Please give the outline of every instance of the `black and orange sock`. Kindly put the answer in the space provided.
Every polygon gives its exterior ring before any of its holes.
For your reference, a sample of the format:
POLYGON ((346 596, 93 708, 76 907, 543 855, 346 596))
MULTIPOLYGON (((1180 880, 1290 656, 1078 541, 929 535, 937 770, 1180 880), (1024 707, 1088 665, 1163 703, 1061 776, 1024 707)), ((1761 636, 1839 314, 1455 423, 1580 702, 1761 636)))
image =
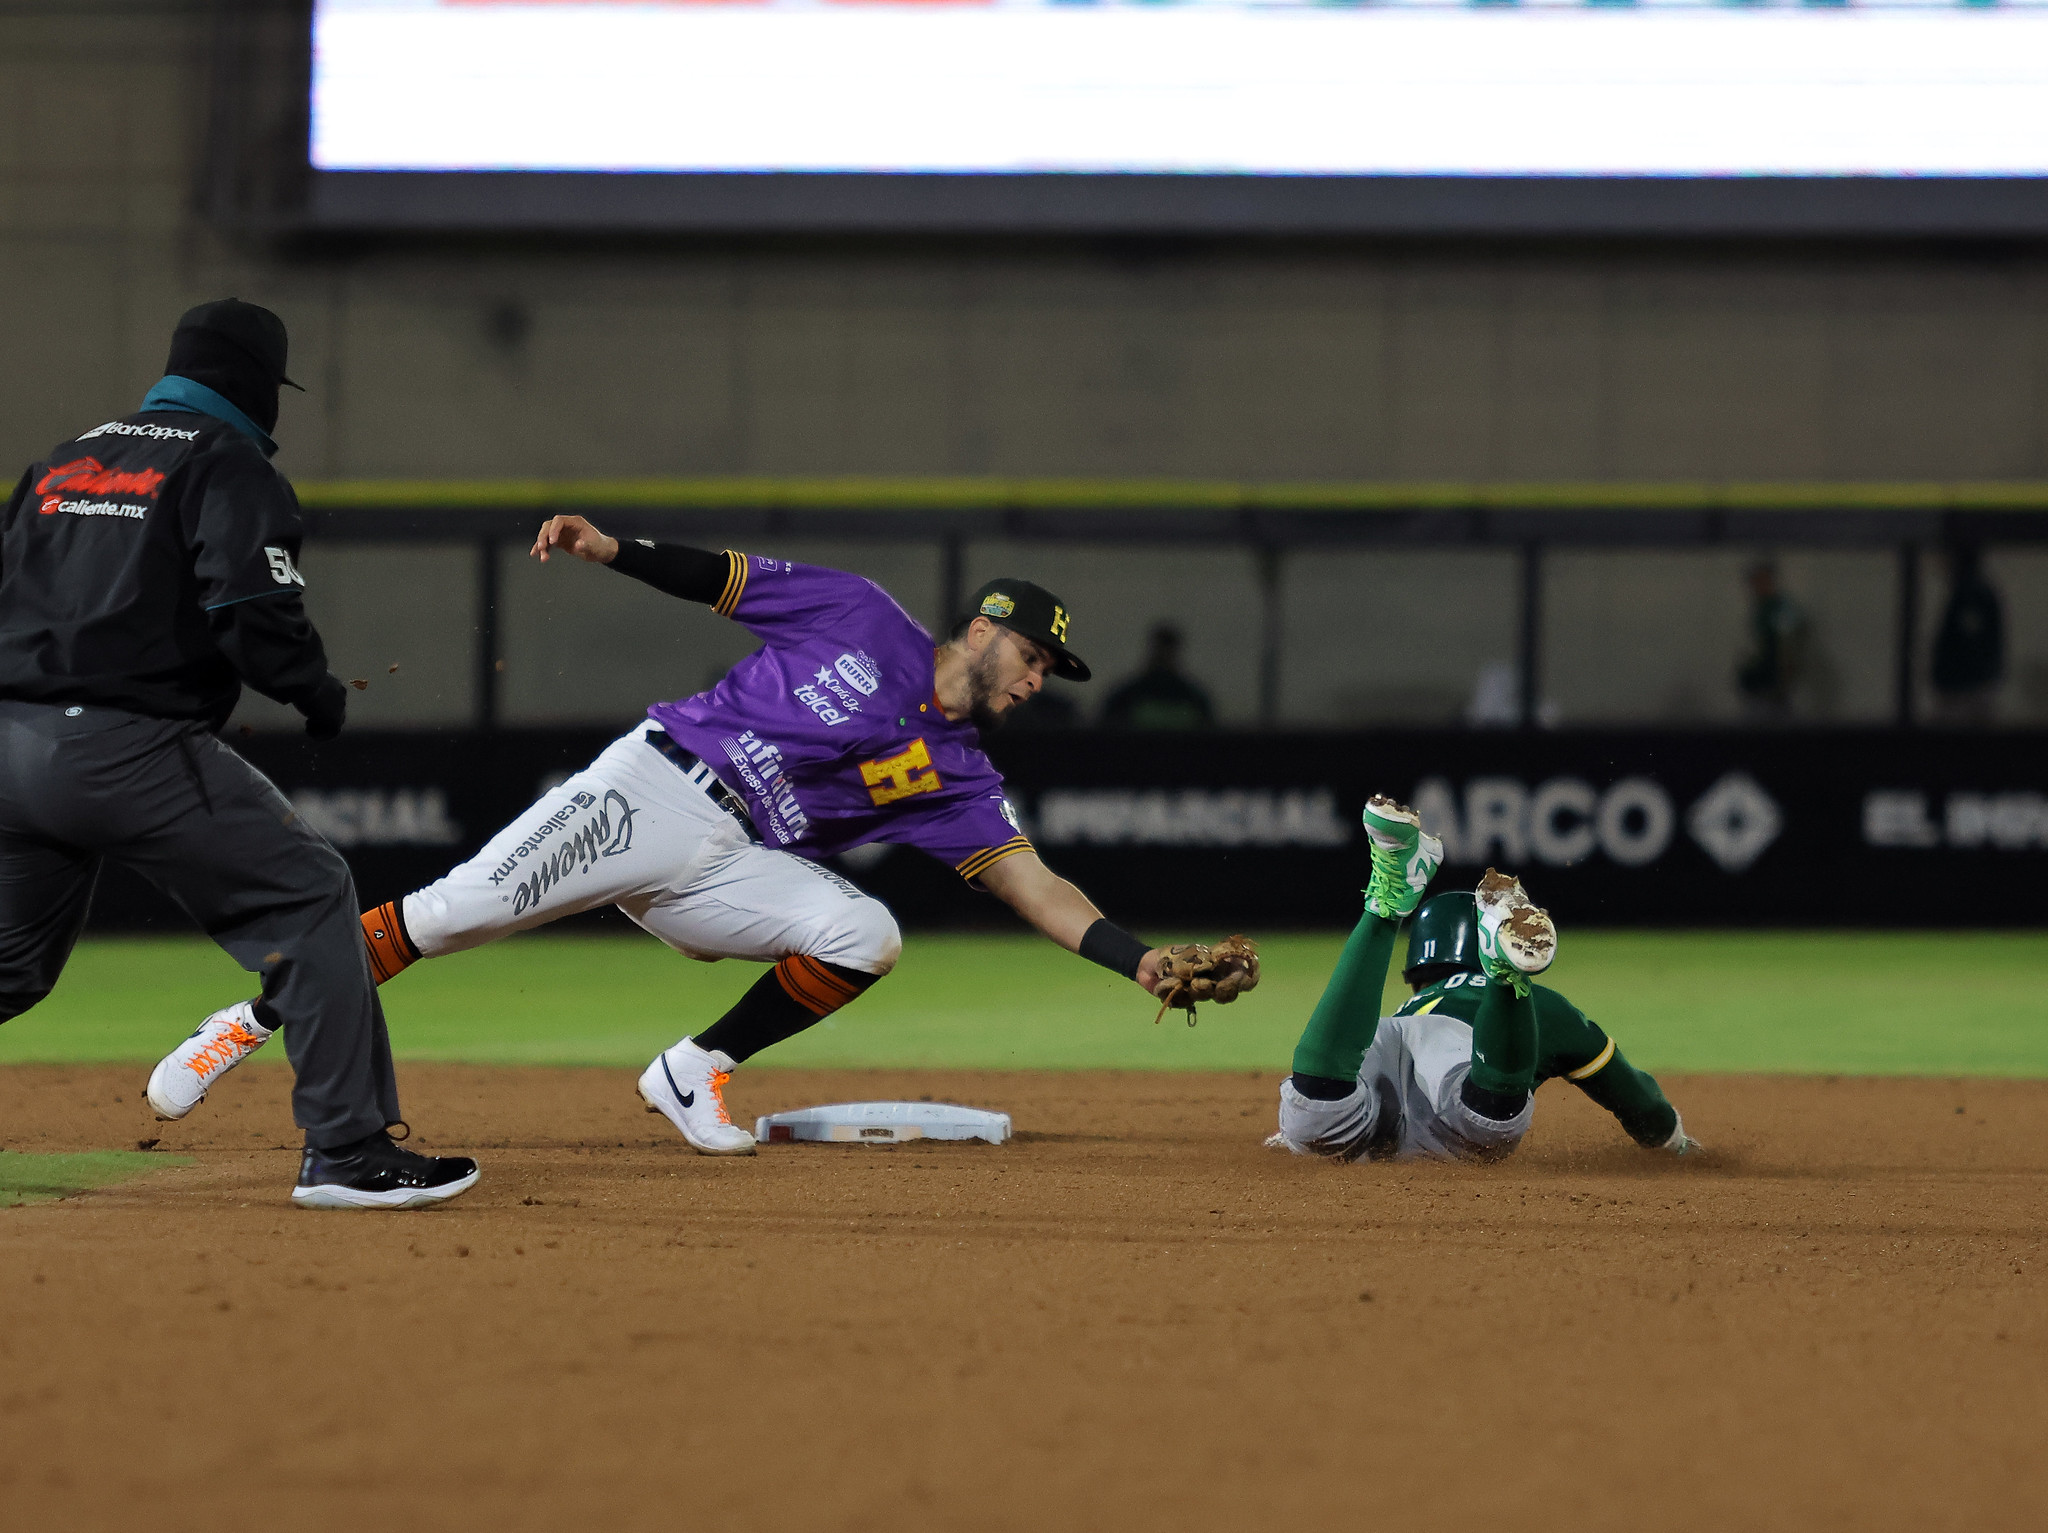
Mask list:
POLYGON ((695 1035, 693 1041, 702 1049, 723 1051, 737 1063, 810 1027, 854 999, 877 980, 876 976, 804 955, 792 955, 762 976, 721 1019, 695 1035))
POLYGON ((420 956, 405 929, 401 901, 390 901, 363 913, 361 920, 370 966, 376 983, 382 985, 416 961, 420 956))

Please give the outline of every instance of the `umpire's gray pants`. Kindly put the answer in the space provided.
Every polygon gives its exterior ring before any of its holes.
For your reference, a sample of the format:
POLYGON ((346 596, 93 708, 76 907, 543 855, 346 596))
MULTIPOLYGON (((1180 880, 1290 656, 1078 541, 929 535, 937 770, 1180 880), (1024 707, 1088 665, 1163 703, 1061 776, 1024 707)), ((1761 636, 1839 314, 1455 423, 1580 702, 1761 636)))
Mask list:
POLYGON ((386 1025, 368 967, 353 880, 341 855, 301 820, 270 781, 197 723, 150 718, 113 709, 0 701, 0 1023, 18 1016, 50 993, 83 927, 100 863, 108 858, 136 871, 176 901, 242 967, 261 976, 263 996, 281 1020, 287 1054, 296 1073, 293 1113, 309 1144, 320 1149, 359 1139, 400 1119, 386 1025))

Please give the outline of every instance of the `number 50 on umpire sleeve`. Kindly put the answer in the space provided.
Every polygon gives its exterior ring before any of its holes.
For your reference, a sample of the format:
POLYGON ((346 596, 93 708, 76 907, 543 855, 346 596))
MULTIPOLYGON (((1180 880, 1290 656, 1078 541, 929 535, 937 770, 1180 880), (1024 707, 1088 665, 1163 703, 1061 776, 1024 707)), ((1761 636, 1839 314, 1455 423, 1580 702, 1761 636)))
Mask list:
POLYGON ((272 578, 279 585, 304 587, 306 583, 302 575, 297 569, 290 552, 282 547, 266 546, 264 552, 272 578))

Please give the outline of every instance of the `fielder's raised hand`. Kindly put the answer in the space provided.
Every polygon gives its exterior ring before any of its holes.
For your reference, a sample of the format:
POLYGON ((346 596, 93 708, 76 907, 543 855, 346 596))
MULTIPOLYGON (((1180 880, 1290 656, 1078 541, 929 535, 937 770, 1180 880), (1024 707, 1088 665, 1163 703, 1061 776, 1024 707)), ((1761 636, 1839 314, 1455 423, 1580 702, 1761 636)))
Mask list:
POLYGON ((549 518, 541 527, 530 553, 544 563, 548 561, 551 549, 569 553, 587 562, 609 564, 618 552, 618 540, 603 533, 580 515, 559 515, 549 518))

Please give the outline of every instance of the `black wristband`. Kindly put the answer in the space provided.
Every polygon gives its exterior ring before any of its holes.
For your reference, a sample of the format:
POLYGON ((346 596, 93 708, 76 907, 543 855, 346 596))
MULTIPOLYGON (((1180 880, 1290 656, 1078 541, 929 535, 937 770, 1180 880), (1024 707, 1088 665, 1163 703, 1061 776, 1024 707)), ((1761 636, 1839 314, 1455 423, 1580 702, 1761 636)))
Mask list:
POLYGON ((1084 934, 1078 949, 1081 956, 1127 978, 1135 979, 1142 961, 1150 949, 1147 944, 1103 918, 1092 924, 1084 934))

